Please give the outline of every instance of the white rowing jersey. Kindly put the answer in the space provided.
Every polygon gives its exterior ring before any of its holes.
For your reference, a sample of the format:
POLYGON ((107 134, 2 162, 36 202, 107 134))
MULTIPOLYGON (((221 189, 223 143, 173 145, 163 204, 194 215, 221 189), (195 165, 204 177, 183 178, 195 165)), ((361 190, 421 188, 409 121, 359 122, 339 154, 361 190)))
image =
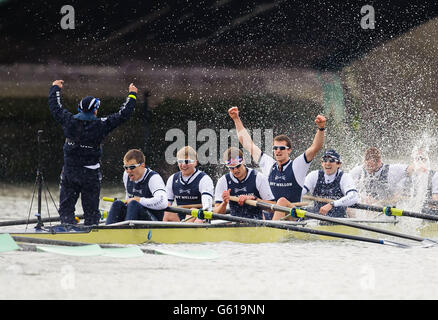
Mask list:
POLYGON ((284 197, 291 202, 300 202, 302 190, 306 176, 312 161, 307 161, 304 153, 300 155, 293 160, 289 160, 282 166, 281 171, 275 159, 263 153, 259 161, 259 165, 264 175, 268 177, 269 184, 276 200, 282 197, 284 197))
POLYGON ((430 170, 425 172, 413 172, 410 176, 405 178, 402 182, 403 187, 404 186, 406 194, 410 196, 414 196, 420 198, 425 196, 431 199, 433 195, 438 194, 438 172, 432 171, 434 170, 430 170))
MULTIPOLYGON (((240 181, 234 177, 234 175, 230 172, 221 177, 216 184, 215 197, 215 203, 223 203, 222 193, 230 188, 230 196, 252 195, 263 200, 274 200, 274 198, 267 177, 253 169, 247 168, 247 174, 245 178, 240 181)), ((229 203, 231 214, 232 215, 251 218, 262 219, 262 211, 258 208, 247 206, 240 206, 231 201, 229 203)))
MULTIPOLYGON (((258 173, 255 180, 256 182, 256 187, 260 195, 260 198, 264 200, 273 200, 274 198, 268 182, 267 178, 264 174, 258 173)), ((229 189, 227 184, 226 175, 223 175, 218 181, 216 185, 215 194, 215 202, 223 202, 222 193, 229 189)), ((236 183, 243 185, 248 181, 249 174, 255 169, 247 168, 247 175, 242 181, 238 181, 231 173, 230 176, 231 180, 236 183)))
MULTIPOLYGON (((339 198, 334 201, 334 207, 345 207, 353 205, 359 201, 359 197, 354 180, 350 174, 341 170, 337 170, 337 172, 331 175, 324 174, 324 183, 328 185, 336 181, 340 175, 339 184, 338 186, 340 191, 343 196, 339 198)), ((302 193, 302 195, 309 193, 313 194, 316 196, 325 196, 330 197, 330 194, 324 195, 314 194, 315 188, 316 190, 320 170, 316 170, 309 173, 306 177, 302 193)))
POLYGON ((202 204, 202 209, 210 211, 212 210, 214 190, 214 184, 212 179, 204 172, 197 169, 192 175, 187 177, 183 176, 180 171, 170 176, 167 181, 166 187, 168 202, 172 204, 176 200, 177 205, 198 204, 202 204))
POLYGON ((167 208, 167 196, 164 182, 160 175, 154 171, 148 168, 146 168, 144 173, 140 179, 136 181, 130 181, 128 175, 125 170, 123 177, 123 181, 125 186, 126 192, 126 199, 127 199, 133 196, 137 196, 140 197, 140 204, 145 207, 154 210, 162 210, 167 208))
POLYGON ((383 164, 379 170, 372 174, 369 174, 362 165, 357 166, 352 169, 350 173, 358 188, 359 194, 365 194, 376 199, 382 199, 387 198, 401 191, 403 187, 402 181, 407 177, 407 171, 408 165, 404 164, 383 164))

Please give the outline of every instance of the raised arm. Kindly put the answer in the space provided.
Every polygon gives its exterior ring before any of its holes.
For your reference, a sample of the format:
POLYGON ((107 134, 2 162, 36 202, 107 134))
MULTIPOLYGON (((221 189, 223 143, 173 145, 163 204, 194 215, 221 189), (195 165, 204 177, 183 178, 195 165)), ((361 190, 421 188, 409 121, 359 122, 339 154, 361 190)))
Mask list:
POLYGON ((63 108, 61 100, 61 90, 63 87, 64 80, 55 80, 52 84, 49 93, 49 108, 50 112, 56 121, 62 125, 68 121, 73 115, 67 110, 63 108))
POLYGON ((320 130, 325 128, 326 118, 322 115, 318 115, 315 120, 316 125, 317 124, 318 128, 316 133, 312 144, 305 152, 306 160, 309 162, 313 160, 318 152, 321 150, 324 144, 324 130, 320 130))
POLYGON ((248 132, 245 128, 239 116, 239 112, 238 107, 233 107, 228 110, 229 117, 230 116, 234 122, 239 140, 241 144, 251 155, 254 161, 258 163, 262 152, 258 146, 254 144, 254 143, 248 132))
POLYGON ((104 120, 106 132, 107 134, 113 130, 124 122, 127 121, 134 111, 136 104, 138 90, 132 82, 129 86, 128 92, 129 92, 125 102, 121 106, 119 111, 108 116, 109 117, 101 118, 104 120))

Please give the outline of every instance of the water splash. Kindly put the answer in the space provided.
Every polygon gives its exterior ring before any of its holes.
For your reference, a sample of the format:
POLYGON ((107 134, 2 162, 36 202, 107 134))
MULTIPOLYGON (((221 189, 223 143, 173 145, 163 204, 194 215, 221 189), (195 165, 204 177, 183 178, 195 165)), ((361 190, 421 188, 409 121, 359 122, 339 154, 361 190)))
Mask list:
POLYGON ((427 133, 423 133, 413 146, 411 154, 411 172, 410 177, 406 179, 406 191, 407 199, 404 201, 404 205, 415 211, 421 211, 429 195, 431 169, 431 160, 429 156, 429 152, 436 139, 428 134, 427 133))

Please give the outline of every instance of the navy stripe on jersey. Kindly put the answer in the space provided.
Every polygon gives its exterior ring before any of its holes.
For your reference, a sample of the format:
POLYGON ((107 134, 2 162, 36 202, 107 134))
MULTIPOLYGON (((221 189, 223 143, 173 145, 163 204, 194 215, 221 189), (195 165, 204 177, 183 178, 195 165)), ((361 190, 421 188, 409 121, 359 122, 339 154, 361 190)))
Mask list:
POLYGON ((276 163, 273 165, 268 178, 270 187, 276 201, 277 200, 282 197, 284 197, 291 202, 300 202, 301 200, 302 187, 297 183, 293 169, 293 162, 294 161, 290 160, 281 167, 284 168, 280 171, 276 163))

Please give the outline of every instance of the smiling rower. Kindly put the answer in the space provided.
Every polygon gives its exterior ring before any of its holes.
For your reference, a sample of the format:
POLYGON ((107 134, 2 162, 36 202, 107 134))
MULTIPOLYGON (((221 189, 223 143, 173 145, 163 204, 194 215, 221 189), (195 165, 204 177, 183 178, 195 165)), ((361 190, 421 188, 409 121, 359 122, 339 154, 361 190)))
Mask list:
POLYGON ((232 216, 236 216, 257 219, 263 219, 262 209, 243 204, 247 199, 254 200, 258 199, 267 200, 274 204, 274 197, 269 186, 267 177, 253 169, 246 167, 243 157, 243 152, 239 149, 232 147, 226 150, 224 154, 224 161, 226 166, 230 172, 221 177, 216 184, 215 197, 216 205, 213 212, 220 213, 225 213, 228 203, 230 207, 230 212, 232 216), (238 203, 230 201, 230 196, 237 196, 239 199, 238 203))
POLYGON ((339 154, 334 149, 330 149, 326 151, 321 159, 321 163, 322 169, 313 171, 308 174, 304 182, 303 195, 308 192, 312 193, 314 197, 337 199, 329 203, 315 202, 314 205, 314 211, 326 215, 333 217, 338 217, 342 218, 347 217, 346 211, 346 207, 353 205, 358 202, 359 196, 354 181, 349 173, 344 172, 340 169, 342 162, 339 154))
MULTIPOLYGON (((167 181, 166 188, 169 205, 170 207, 175 199, 177 205, 187 205, 202 204, 202 209, 209 211, 212 211, 214 188, 213 179, 204 172, 196 168, 198 163, 196 150, 189 146, 185 146, 177 152, 177 159, 178 167, 180 171, 171 175, 167 181)), ((163 221, 173 221, 178 222, 185 219, 186 215, 166 211, 164 215, 163 221)), ((193 222, 202 222, 202 220, 197 219, 193 222)))
POLYGON ((160 221, 163 219, 164 209, 167 208, 167 197, 164 182, 160 175, 146 166, 144 153, 137 149, 131 149, 125 155, 123 161, 123 170, 124 168, 123 180, 126 191, 126 201, 117 200, 112 204, 105 224, 111 224, 117 222, 128 220, 139 220, 160 221))

